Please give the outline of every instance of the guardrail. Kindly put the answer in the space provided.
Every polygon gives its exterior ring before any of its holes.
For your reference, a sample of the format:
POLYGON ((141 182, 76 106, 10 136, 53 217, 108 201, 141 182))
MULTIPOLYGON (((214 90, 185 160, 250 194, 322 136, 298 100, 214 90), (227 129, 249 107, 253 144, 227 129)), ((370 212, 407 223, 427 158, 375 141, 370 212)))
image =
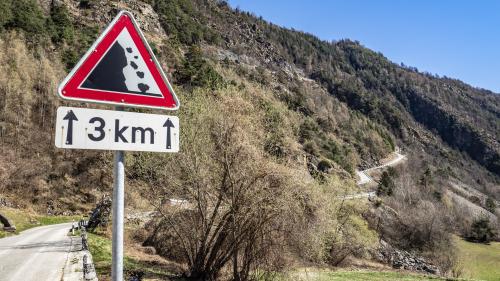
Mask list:
POLYGON ((88 241, 87 234, 85 230, 82 230, 81 236, 82 242, 82 250, 89 250, 88 245, 88 241))
MULTIPOLYGON (((88 239, 87 230, 88 221, 82 220, 78 221, 78 226, 73 225, 71 230, 72 230, 73 234, 75 229, 79 229, 81 232, 80 236, 81 238, 81 251, 87 251, 88 254, 83 254, 83 280, 97 280, 97 278, 94 265, 90 257, 88 239)), ((143 280, 144 272, 132 272, 130 275, 128 280, 133 281, 139 281, 143 280)))
MULTIPOLYGON (((96 275, 95 269, 94 265, 89 257, 90 253, 88 252, 89 250, 88 239, 86 228, 87 224, 88 226, 88 221, 84 220, 80 220, 78 223, 78 227, 76 228, 80 229, 81 233, 80 235, 81 239, 81 244, 82 246, 81 251, 85 251, 88 253, 83 255, 83 279, 86 280, 97 280, 96 275)), ((75 227, 73 225, 72 229, 73 231, 75 227)))
POLYGON ((85 255, 83 257, 83 270, 84 280, 93 280, 96 278, 96 274, 94 266, 92 262, 88 262, 88 257, 89 256, 85 255))

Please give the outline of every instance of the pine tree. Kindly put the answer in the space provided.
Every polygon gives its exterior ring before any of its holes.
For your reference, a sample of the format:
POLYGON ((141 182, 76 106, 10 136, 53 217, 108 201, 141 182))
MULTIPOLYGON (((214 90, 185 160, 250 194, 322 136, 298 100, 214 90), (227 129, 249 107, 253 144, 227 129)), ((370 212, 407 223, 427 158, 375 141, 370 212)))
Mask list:
POLYGON ((384 171, 382 174, 382 176, 377 189, 377 195, 380 196, 392 196, 395 185, 393 179, 389 173, 390 172, 384 171))

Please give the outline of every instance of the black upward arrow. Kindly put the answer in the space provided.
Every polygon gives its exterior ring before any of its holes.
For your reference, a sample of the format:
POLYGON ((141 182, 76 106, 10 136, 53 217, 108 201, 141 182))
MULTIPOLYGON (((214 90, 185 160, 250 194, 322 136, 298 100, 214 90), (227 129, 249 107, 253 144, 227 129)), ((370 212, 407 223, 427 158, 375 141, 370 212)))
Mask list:
POLYGON ((63 120, 68 120, 68 126, 66 140, 66 145, 72 145, 73 126, 73 121, 78 121, 77 117, 75 115, 72 110, 69 110, 63 120))
POLYGON ((171 149, 171 132, 170 128, 174 128, 174 124, 172 123, 170 119, 167 119, 163 126, 163 127, 167 127, 166 145, 166 149, 171 149))

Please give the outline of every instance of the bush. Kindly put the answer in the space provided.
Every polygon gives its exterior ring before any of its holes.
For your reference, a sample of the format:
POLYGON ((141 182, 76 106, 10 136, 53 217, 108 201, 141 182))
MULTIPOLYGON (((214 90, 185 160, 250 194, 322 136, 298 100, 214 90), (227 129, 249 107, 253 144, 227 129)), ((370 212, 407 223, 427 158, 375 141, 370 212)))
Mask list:
POLYGON ((319 129, 319 128, 315 121, 310 118, 306 118, 302 124, 301 124, 299 133, 300 141, 303 142, 306 140, 310 140, 318 133, 319 129))
POLYGON ((318 150, 314 142, 308 141, 304 143, 303 147, 304 151, 312 155, 317 156, 318 156, 318 150))
POLYGON ((492 241, 496 235, 494 228, 490 225, 490 220, 486 217, 482 217, 477 219, 472 222, 471 228, 466 238, 470 241, 472 242, 483 243, 488 243, 492 241))
POLYGON ((179 42, 190 45, 201 43, 203 40, 209 43, 216 43, 220 40, 219 35, 209 28, 206 24, 206 20, 203 15, 203 14, 198 11, 196 6, 189 0, 176 0, 172 1, 164 0, 154 1, 153 9, 160 15, 160 23, 164 29, 171 38, 176 38, 179 42))
POLYGON ((377 195, 380 196, 392 196, 395 185, 392 177, 388 171, 384 171, 382 174, 380 182, 378 185, 377 190, 377 195))
POLYGON ((3 29, 6 24, 12 20, 12 15, 13 17, 11 5, 12 7, 12 5, 11 1, 6 0, 4 1, 0 1, 0 30, 3 29))
POLYGON ((323 159, 318 163, 317 168, 322 172, 327 172, 328 170, 332 168, 332 164, 327 160, 323 159))
POLYGON ((485 208, 492 213, 495 214, 496 208, 497 207, 495 202, 493 198, 489 197, 486 200, 485 204, 485 208))
POLYGON ((453 268, 455 261, 455 249, 451 234, 453 230, 453 218, 449 209, 440 201, 436 201, 433 194, 421 183, 418 176, 421 175, 421 163, 415 162, 410 166, 404 165, 395 173, 388 171, 384 172, 379 187, 380 193, 391 193, 389 197, 380 197, 384 204, 378 203, 379 207, 368 217, 372 227, 376 228, 383 239, 393 246, 409 251, 422 256, 439 266, 443 273, 453 268))
POLYGON ((92 8, 95 4, 95 0, 80 0, 79 5, 80 8, 84 9, 88 9, 92 8))
POLYGON ((377 244, 377 234, 368 227, 366 220, 357 215, 355 208, 357 207, 349 206, 344 207, 348 211, 344 213, 342 209, 338 212, 337 217, 338 222, 342 222, 337 227, 337 229, 326 243, 329 252, 325 260, 330 264, 336 266, 342 263, 347 257, 351 256, 362 257, 377 244), (350 211, 349 208, 353 208, 350 211))
POLYGON ((32 37, 37 38, 46 34, 46 21, 44 16, 36 1, 34 0, 2 0, 0 3, 0 23, 4 29, 20 29, 27 33, 32 37))
POLYGON ((63 4, 51 4, 50 17, 45 17, 36 0, 6 0, 0 2, 0 31, 3 29, 16 29, 25 32, 29 41, 39 42, 51 42, 59 47, 61 54, 62 60, 68 70, 71 69, 96 38, 98 31, 96 27, 82 26, 77 28, 70 18, 67 7, 63 4))
POLYGON ((75 66, 78 61, 88 49, 97 37, 99 29, 95 26, 84 26, 77 29, 74 27, 74 34, 68 38, 64 38, 68 46, 63 49, 62 54, 62 61, 66 67, 67 70, 71 70, 75 66))
POLYGON ((154 206, 158 206, 161 216, 148 243, 156 247, 159 253, 186 263, 189 277, 198 280, 218 280, 226 266, 233 265, 233 276, 239 276, 237 280, 251 280, 250 274, 257 268, 277 272, 285 263, 283 257, 280 253, 284 246, 283 241, 279 239, 288 233, 286 224, 293 222, 292 215, 299 205, 297 200, 289 200, 293 194, 290 189, 296 184, 289 180, 290 175, 267 159, 255 144, 259 135, 250 134, 247 120, 234 112, 234 106, 222 107, 219 99, 216 104, 208 93, 200 91, 191 100, 186 112, 188 116, 183 133, 184 144, 182 152, 172 156, 165 165, 176 163, 175 168, 163 175, 167 181, 151 189, 147 194, 154 206), (164 204, 172 197, 185 199, 187 203, 177 209, 164 204))
POLYGON ((55 43, 61 43, 68 40, 73 40, 74 36, 74 28, 68 13, 66 6, 62 5, 52 5, 50 13, 51 40, 55 43))
POLYGON ((281 111, 270 103, 264 103, 263 105, 265 114, 264 117, 264 128, 266 132, 266 137, 264 145, 264 150, 271 155, 280 158, 286 155, 285 139, 285 135, 283 126, 285 121, 281 111))
POLYGON ((203 58, 200 46, 193 45, 186 54, 182 64, 174 74, 174 77, 178 83, 192 88, 196 87, 207 88, 214 90, 223 86, 224 85, 224 81, 221 75, 203 58))

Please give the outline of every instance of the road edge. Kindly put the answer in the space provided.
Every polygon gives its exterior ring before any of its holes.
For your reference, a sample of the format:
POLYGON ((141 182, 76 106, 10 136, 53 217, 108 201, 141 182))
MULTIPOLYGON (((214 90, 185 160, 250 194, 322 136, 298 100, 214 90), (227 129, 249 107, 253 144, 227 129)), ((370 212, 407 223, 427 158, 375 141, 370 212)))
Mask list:
POLYGON ((71 236, 71 244, 63 271, 62 281, 79 281, 83 280, 92 281, 99 281, 94 270, 85 276, 84 275, 83 263, 84 261, 84 256, 87 256, 87 264, 91 264, 90 268, 94 269, 92 256, 90 252, 82 249, 82 241, 81 237, 77 236, 71 236))

